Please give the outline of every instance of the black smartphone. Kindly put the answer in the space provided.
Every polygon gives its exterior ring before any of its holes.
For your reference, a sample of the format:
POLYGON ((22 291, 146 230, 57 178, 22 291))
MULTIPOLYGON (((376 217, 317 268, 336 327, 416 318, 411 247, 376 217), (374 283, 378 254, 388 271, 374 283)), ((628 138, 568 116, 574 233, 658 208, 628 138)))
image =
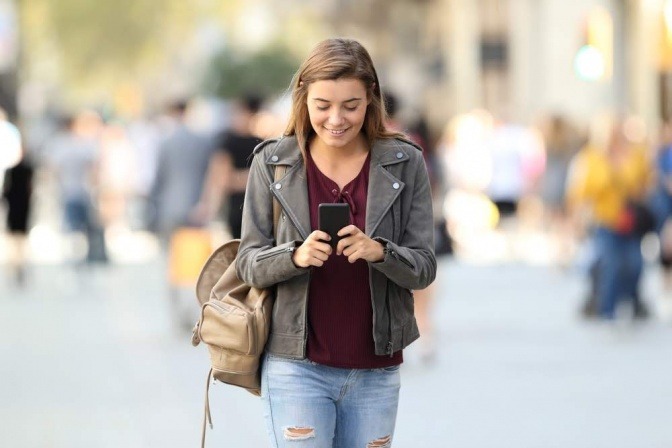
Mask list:
POLYGON ((340 237, 337 235, 338 231, 350 224, 350 208, 348 203, 323 203, 318 205, 318 222, 319 230, 323 231, 329 234, 331 237, 330 245, 335 249, 340 237))

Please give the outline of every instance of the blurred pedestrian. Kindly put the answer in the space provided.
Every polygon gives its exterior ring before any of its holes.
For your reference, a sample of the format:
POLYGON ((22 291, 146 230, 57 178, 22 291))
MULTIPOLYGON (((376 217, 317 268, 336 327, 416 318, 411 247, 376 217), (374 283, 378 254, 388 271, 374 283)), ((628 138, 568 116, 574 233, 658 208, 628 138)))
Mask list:
POLYGON ((147 230, 149 226, 148 220, 152 215, 150 211, 152 205, 150 201, 150 195, 157 169, 159 147, 162 137, 162 133, 157 122, 157 117, 146 117, 137 119, 129 123, 126 127, 127 136, 133 150, 132 160, 134 160, 135 174, 135 182, 132 188, 136 195, 131 200, 130 221, 132 229, 140 229, 147 230))
POLYGON ((612 117, 599 117, 592 126, 589 144, 578 153, 573 165, 568 188, 568 200, 575 214, 584 209, 590 214, 592 227, 591 233, 596 253, 595 275, 598 317, 610 321, 615 319, 618 302, 626 298, 632 306, 633 316, 637 318, 647 317, 648 312, 640 297, 639 287, 643 266, 641 247, 642 232, 638 221, 646 219, 641 205, 645 197, 651 174, 645 148, 632 142, 625 133, 623 120, 612 117))
POLYGON ((104 227, 109 230, 124 230, 130 227, 129 221, 130 215, 129 205, 135 193, 139 174, 135 154, 135 150, 129 140, 125 130, 120 124, 111 123, 106 126, 101 134, 98 179, 98 199, 101 221, 104 227))
POLYGON ((659 144, 655 159, 656 183, 651 196, 650 203, 656 217, 656 228, 660 243, 660 261, 662 269, 662 296, 659 301, 661 308, 662 318, 667 321, 672 321, 672 123, 668 122, 663 125, 659 144))
POLYGON ((491 136, 492 175, 487 190, 487 194, 497 207, 501 218, 515 217, 518 210, 519 203, 525 192, 525 183, 523 154, 525 150, 526 131, 523 127, 516 124, 503 121, 497 121, 491 136))
POLYGON ((540 193, 544 208, 545 227, 552 237, 557 249, 558 263, 562 266, 568 265, 573 243, 572 228, 566 209, 566 200, 565 196, 567 179, 570 162, 580 148, 581 143, 576 132, 566 118, 560 115, 551 115, 542 125, 541 130, 544 142, 545 154, 545 166, 540 185, 540 193))
POLYGON ((271 446, 348 447, 391 446, 399 399, 401 351, 419 336, 414 316, 411 289, 424 289, 433 281, 437 270, 432 243, 432 204, 427 172, 419 149, 385 127, 380 83, 368 52, 354 39, 328 39, 318 44, 303 63, 292 81, 292 111, 285 137, 260 145, 252 162, 243 215, 243 236, 236 264, 238 276, 248 284, 259 287, 275 286, 276 293, 271 331, 262 368, 262 395, 271 446), (328 234, 317 229, 319 203, 348 203, 351 223, 339 231, 340 240, 332 251, 328 234), (283 209, 274 238, 272 203, 277 197, 283 209), (273 183, 275 165, 287 165, 286 175, 273 183))
POLYGON ((172 120, 173 125, 170 133, 159 146, 157 168, 150 195, 153 208, 152 228, 156 231, 164 243, 168 242, 172 233, 177 229, 184 226, 202 227, 205 223, 195 215, 195 208, 199 202, 213 147, 212 142, 206 137, 196 133, 188 127, 185 120, 188 106, 187 101, 176 101, 168 107, 168 115, 172 120))
POLYGON ((250 94, 237 100, 234 105, 231 123, 231 128, 218 137, 216 144, 216 150, 211 159, 209 170, 201 199, 198 205, 199 211, 204 218, 212 216, 221 206, 222 196, 226 194, 227 213, 226 220, 231 237, 237 239, 241 238, 242 211, 251 157, 254 149, 262 140, 254 133, 255 119, 262 106, 262 99, 255 95, 250 94))
POLYGON ((74 116, 67 117, 63 120, 61 131, 46 144, 45 154, 48 165, 56 177, 59 187, 66 230, 69 235, 72 254, 77 254, 81 251, 79 247, 80 235, 86 239, 86 261, 105 261, 106 257, 103 237, 96 206, 96 198, 98 174, 98 138, 102 123, 98 115, 92 111, 85 110, 74 116))
POLYGON ((196 211, 213 148, 211 140, 191 130, 186 122, 189 103, 185 101, 178 101, 171 104, 168 109, 168 115, 172 121, 171 132, 160 145, 159 150, 156 174, 150 197, 154 212, 151 228, 157 232, 163 248, 167 252, 168 264, 167 278, 169 299, 174 322, 182 329, 190 330, 196 319, 193 303, 193 289, 200 269, 210 253, 211 245, 209 232, 205 227, 205 223, 196 211))
MULTIPOLYGON (((20 135, 13 125, 6 129, 19 139, 20 151, 18 163, 6 170, 2 187, 2 196, 7 208, 7 228, 9 239, 10 252, 9 265, 12 276, 17 286, 21 287, 25 286, 26 278, 26 262, 27 238, 29 230, 29 223, 31 208, 31 201, 33 182, 34 167, 21 145, 20 135)), ((0 110, 0 120, 4 120, 2 112, 0 110)))
POLYGON ((426 118, 422 113, 418 113, 409 127, 409 138, 423 148, 423 154, 428 172, 432 194, 435 230, 435 252, 436 256, 452 255, 453 251, 453 244, 451 235, 450 235, 446 218, 443 213, 443 206, 448 188, 448 183, 441 157, 438 153, 437 144, 430 131, 426 118))

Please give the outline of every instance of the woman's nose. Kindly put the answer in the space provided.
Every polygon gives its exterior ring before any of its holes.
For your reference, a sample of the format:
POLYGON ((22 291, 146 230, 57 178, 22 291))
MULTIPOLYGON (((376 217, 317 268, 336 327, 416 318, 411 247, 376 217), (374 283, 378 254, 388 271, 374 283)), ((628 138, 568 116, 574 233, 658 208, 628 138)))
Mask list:
POLYGON ((343 117, 339 110, 333 111, 329 116, 329 124, 335 125, 339 125, 343 123, 343 117))

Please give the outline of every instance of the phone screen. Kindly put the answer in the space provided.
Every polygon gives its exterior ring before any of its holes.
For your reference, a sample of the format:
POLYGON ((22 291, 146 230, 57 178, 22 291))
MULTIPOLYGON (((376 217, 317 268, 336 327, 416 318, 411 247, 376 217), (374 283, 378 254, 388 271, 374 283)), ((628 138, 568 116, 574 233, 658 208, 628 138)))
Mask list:
POLYGON ((348 203, 323 203, 318 205, 319 217, 319 230, 323 231, 329 234, 331 238, 330 245, 335 248, 340 238, 337 234, 338 231, 350 224, 350 208, 348 203))

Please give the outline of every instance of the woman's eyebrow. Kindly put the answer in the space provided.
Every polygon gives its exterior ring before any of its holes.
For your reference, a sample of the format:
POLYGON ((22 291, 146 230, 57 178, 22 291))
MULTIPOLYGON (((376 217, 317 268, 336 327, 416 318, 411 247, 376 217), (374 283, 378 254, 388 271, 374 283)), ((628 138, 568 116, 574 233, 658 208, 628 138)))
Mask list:
MULTIPOLYGON (((346 103, 360 100, 362 99, 358 97, 354 97, 344 101, 342 102, 346 103)), ((313 98, 314 101, 318 101, 325 102, 329 103, 330 101, 326 99, 320 98, 313 98)))

